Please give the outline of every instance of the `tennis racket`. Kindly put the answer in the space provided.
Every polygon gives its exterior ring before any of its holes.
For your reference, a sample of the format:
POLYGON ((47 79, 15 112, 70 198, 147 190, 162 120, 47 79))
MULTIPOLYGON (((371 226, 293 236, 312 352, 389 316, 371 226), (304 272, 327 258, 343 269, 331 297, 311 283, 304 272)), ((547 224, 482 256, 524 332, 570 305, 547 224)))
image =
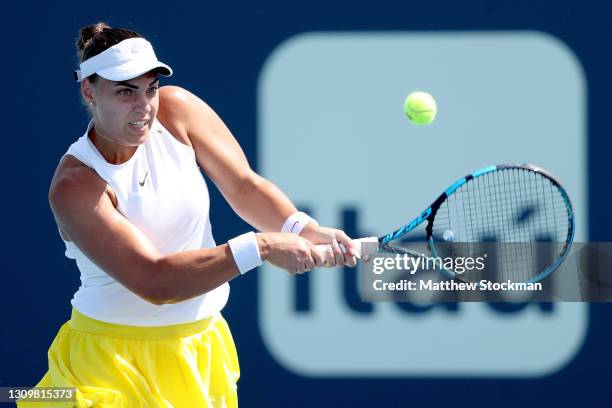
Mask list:
POLYGON ((501 165, 485 167, 458 180, 442 193, 432 204, 406 225, 386 235, 376 238, 364 238, 355 240, 357 249, 361 243, 373 242, 378 244, 378 253, 394 253, 405 254, 411 257, 425 257, 424 252, 412 249, 407 244, 416 241, 409 233, 425 225, 424 240, 431 257, 443 258, 477 256, 488 253, 487 266, 477 273, 454 270, 446 267, 439 269, 446 277, 463 281, 476 282, 482 279, 501 282, 507 281, 533 283, 543 280, 560 266, 569 252, 574 236, 574 216, 569 196, 559 182, 549 173, 535 165, 526 164, 522 165, 501 165))

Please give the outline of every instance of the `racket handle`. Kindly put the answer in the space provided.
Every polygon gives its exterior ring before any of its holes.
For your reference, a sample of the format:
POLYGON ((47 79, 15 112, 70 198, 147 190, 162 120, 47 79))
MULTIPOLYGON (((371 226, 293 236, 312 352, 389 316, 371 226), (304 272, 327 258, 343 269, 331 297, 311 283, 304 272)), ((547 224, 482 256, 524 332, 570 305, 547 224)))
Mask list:
MULTIPOLYGON (((361 259, 362 254, 362 243, 374 243, 378 244, 378 237, 367 237, 365 238, 361 238, 353 240, 355 251, 354 251, 356 258, 361 259)), ((318 251, 324 256, 327 254, 331 254, 332 252, 331 244, 318 244, 316 246, 318 251)), ((339 244, 342 251, 346 254, 346 249, 343 244, 339 244)))

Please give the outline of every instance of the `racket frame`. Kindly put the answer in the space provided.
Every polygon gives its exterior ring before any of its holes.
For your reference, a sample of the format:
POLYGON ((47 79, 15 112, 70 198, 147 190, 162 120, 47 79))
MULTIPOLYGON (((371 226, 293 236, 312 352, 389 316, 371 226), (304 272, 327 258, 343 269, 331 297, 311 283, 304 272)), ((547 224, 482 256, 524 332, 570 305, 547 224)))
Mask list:
MULTIPOLYGON (((429 249, 434 257, 438 256, 433 238, 433 223, 435 216, 443 202, 445 201, 462 186, 472 180, 489 173, 502 170, 515 169, 525 170, 541 174, 550 181, 560 192, 565 204, 568 215, 568 231, 564 249, 560 256, 546 269, 530 279, 525 283, 533 283, 541 281, 557 269, 563 262, 567 256, 574 238, 575 228, 575 221, 571 201, 566 191, 555 177, 544 169, 532 164, 515 165, 511 164, 502 164, 482 168, 458 180, 443 192, 432 204, 409 223, 391 233, 378 238, 379 252, 388 253, 402 253, 417 257, 425 256, 413 251, 393 247, 389 243, 403 237, 427 220, 426 233, 426 239, 429 249)), ((452 279, 457 278, 457 273, 443 268, 443 274, 452 279)))

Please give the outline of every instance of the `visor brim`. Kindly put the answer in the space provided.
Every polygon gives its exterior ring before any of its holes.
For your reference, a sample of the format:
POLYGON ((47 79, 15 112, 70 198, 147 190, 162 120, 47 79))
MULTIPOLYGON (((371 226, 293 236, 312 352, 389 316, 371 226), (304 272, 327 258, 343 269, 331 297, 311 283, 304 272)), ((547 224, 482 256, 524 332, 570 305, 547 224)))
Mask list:
POLYGON ((150 64, 143 64, 138 61, 132 61, 122 65, 101 70, 97 72, 98 75, 105 79, 112 81, 124 81, 136 78, 151 71, 155 71, 160 74, 168 77, 172 75, 173 73, 172 69, 167 65, 158 61, 150 64))

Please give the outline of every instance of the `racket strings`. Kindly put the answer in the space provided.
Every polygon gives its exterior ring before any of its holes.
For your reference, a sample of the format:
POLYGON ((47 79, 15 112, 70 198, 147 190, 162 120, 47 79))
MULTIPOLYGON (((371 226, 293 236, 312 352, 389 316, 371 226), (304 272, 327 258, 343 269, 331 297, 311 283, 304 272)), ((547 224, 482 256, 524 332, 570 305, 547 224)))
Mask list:
POLYGON ((438 249, 443 248, 443 252, 451 256, 474 255, 488 251, 493 253, 495 265, 494 271, 500 280, 526 281, 540 273, 545 265, 563 252, 570 232, 569 212, 564 196, 549 179, 537 173, 525 169, 513 168, 489 173, 476 178, 463 185, 441 205, 434 219, 432 233, 438 249))
POLYGON ((547 180, 540 177, 535 181, 541 184, 540 188, 525 189, 521 191, 520 184, 513 179, 511 185, 490 184, 489 180, 477 178, 474 182, 463 186, 443 203, 435 218, 434 225, 434 230, 445 228, 452 230, 454 234, 454 240, 469 241, 481 241, 485 240, 511 242, 530 242, 534 240, 533 235, 539 231, 543 232, 557 231, 560 238, 565 239, 566 231, 560 231, 561 227, 567 227, 567 210, 563 198, 559 192, 552 189, 553 185, 547 180), (544 189, 543 181, 548 182, 548 193, 544 189), (556 228, 549 228, 556 223, 556 228), (458 238, 457 233, 462 234, 458 238))

